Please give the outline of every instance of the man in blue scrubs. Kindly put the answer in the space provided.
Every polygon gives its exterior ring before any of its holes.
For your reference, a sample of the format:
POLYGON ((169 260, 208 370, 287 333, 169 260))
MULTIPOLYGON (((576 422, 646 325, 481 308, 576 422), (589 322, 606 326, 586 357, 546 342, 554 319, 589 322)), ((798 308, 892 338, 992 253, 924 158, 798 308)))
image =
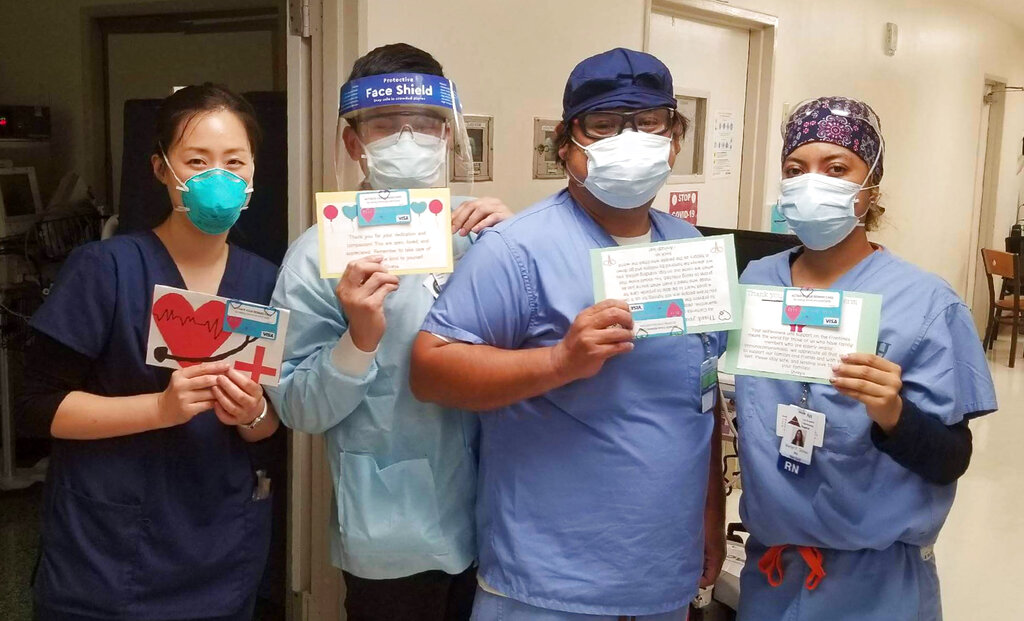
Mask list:
POLYGON ((650 206, 667 178, 687 125, 676 109, 671 75, 665 65, 649 54, 618 48, 581 61, 567 80, 556 147, 570 178, 568 187, 484 233, 464 259, 430 312, 414 347, 411 374, 413 392, 421 399, 480 412, 482 430, 477 512, 480 565, 475 620, 617 619, 624 615, 653 620, 683 619, 699 584, 712 584, 722 566, 724 497, 719 472, 720 444, 716 413, 701 407, 701 365, 719 355, 725 339, 717 334, 631 340, 632 318, 624 301, 606 300, 595 305, 589 256, 592 248, 695 237, 700 234, 690 225, 650 206))

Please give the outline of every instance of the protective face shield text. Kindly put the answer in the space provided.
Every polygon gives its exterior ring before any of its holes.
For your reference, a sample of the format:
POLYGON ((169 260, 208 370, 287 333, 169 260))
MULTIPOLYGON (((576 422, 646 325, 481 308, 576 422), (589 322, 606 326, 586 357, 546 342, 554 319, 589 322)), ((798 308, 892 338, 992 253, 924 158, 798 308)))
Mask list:
MULTIPOLYGON (((453 83, 443 76, 409 73, 369 76, 348 82, 342 88, 335 163, 339 189, 358 189, 361 180, 373 190, 446 187, 454 169, 463 177, 472 178, 472 155, 460 104, 453 83), (344 147, 343 134, 346 125, 350 125, 362 147, 362 158, 352 160, 344 147), (365 172, 360 164, 365 160, 365 172)), ((471 184, 458 193, 471 194, 471 184)))

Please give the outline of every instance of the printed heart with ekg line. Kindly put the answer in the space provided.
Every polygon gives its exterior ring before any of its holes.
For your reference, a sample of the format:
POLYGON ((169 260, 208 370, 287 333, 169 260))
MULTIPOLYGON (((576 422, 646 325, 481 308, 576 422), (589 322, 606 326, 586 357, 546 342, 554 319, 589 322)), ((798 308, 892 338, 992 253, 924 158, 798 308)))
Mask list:
MULTIPOLYGON (((232 334, 224 330, 222 323, 226 310, 224 301, 214 300, 208 301, 197 309, 183 296, 177 293, 169 293, 164 295, 154 303, 152 312, 155 323, 171 354, 180 358, 207 358, 212 356, 224 343, 232 334)), ((236 321, 240 324, 242 318, 230 317, 229 321, 233 328, 237 327, 232 320, 236 321)), ((194 362, 180 361, 180 366, 185 367, 198 363, 194 362)))

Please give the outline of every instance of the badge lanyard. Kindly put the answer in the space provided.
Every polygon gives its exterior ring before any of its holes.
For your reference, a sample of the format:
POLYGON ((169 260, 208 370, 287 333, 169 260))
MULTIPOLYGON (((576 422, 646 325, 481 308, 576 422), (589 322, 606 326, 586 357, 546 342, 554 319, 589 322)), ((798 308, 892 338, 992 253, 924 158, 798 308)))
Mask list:
POLYGON ((718 384, 718 355, 713 355, 710 338, 705 334, 700 334, 704 350, 704 359, 700 367, 700 385, 701 407, 702 413, 712 413, 717 402, 718 384))

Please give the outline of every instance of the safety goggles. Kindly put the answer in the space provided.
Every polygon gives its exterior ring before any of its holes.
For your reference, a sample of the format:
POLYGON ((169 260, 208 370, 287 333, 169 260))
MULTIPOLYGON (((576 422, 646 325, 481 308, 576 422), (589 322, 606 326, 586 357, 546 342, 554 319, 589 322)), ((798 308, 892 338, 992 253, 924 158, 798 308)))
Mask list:
POLYGON ((585 136, 592 139, 601 139, 620 135, 628 126, 635 131, 653 134, 667 134, 672 128, 675 117, 675 112, 672 108, 661 107, 629 112, 601 111, 588 112, 581 114, 577 117, 578 123, 585 136))
POLYGON ((443 116, 425 111, 393 111, 362 116, 357 119, 356 130, 363 142, 368 143, 394 136, 396 140, 402 132, 407 129, 412 131, 414 140, 417 134, 437 138, 444 138, 446 121, 443 116))

